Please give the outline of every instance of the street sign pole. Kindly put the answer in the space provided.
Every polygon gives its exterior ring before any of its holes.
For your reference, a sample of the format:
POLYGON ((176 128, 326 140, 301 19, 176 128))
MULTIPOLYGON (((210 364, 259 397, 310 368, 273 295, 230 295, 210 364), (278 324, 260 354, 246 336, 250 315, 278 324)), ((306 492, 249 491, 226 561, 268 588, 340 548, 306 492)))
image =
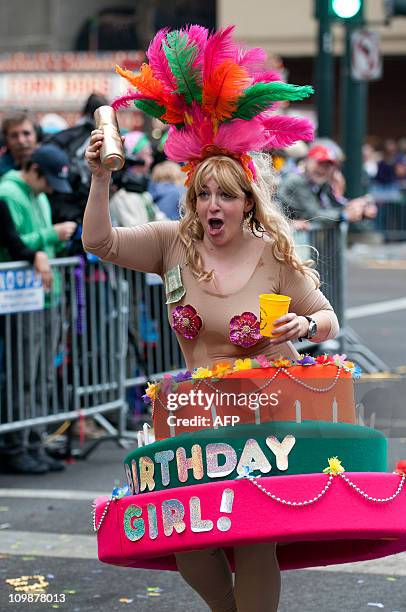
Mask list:
POLYGON ((334 91, 334 60, 332 52, 332 40, 331 23, 329 9, 329 2, 322 0, 315 0, 315 13, 318 20, 319 27, 318 32, 318 53, 316 67, 316 86, 317 100, 318 134, 319 137, 332 137, 333 127, 334 91))
POLYGON ((342 143, 346 158, 344 164, 344 174, 346 181, 346 196, 352 199, 363 194, 362 183, 362 148, 365 138, 367 126, 367 106, 368 84, 366 80, 360 81, 353 79, 351 71, 351 61, 352 51, 351 36, 353 31, 361 27, 363 23, 362 13, 358 19, 345 21, 345 52, 342 59, 341 82, 341 121, 342 143))

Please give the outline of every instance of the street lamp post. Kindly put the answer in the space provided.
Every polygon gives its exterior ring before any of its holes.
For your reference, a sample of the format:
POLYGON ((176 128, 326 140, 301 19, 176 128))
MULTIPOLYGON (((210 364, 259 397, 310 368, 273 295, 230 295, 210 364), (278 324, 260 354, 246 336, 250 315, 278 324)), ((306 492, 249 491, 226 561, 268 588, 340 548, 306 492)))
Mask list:
POLYGON ((318 128, 318 136, 331 138, 333 130, 334 88, 334 60, 332 51, 332 40, 331 23, 329 2, 325 0, 316 0, 315 7, 315 14, 319 24, 318 35, 318 53, 316 65, 316 81, 317 85, 316 92, 317 96, 316 101, 317 106, 318 128))
MULTIPOLYGON (((350 199, 362 195, 362 148, 366 132, 367 102, 367 82, 355 80, 351 72, 352 60, 352 42, 351 37, 353 32, 364 25, 363 10, 363 0, 317 0, 316 9, 316 15, 319 20, 319 31, 325 30, 329 32, 333 21, 341 23, 345 29, 345 48, 341 63, 341 141, 345 154, 344 173, 346 180, 346 194, 350 199)), ((332 97, 332 87, 325 86, 325 74, 319 72, 318 86, 329 92, 330 98, 326 100, 326 95, 323 90, 319 102, 319 136, 331 137, 332 97), (320 107, 328 105, 328 109, 320 107)), ((319 61, 320 67, 329 64, 330 79, 333 79, 333 61, 331 51, 328 61, 324 57, 325 51, 320 47, 321 35, 319 33, 319 53, 322 57, 319 61)))
POLYGON ((363 194, 362 179, 362 149, 367 129, 367 109, 368 81, 355 80, 352 75, 351 67, 352 61, 352 44, 351 37, 353 32, 363 24, 362 6, 357 20, 346 20, 345 25, 345 52, 342 58, 341 83, 341 124, 342 144, 345 152, 344 173, 346 181, 346 196, 353 199, 363 194))

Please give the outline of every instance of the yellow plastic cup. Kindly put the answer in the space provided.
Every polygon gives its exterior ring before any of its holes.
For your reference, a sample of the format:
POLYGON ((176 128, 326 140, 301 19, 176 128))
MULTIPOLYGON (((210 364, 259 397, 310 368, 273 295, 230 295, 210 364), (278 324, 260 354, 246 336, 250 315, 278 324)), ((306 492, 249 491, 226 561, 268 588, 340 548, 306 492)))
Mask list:
POLYGON ((289 306, 291 301, 291 297, 277 294, 260 294, 259 298, 260 304, 260 331, 262 335, 267 337, 276 336, 272 331, 278 327, 274 325, 274 322, 289 311, 289 306))

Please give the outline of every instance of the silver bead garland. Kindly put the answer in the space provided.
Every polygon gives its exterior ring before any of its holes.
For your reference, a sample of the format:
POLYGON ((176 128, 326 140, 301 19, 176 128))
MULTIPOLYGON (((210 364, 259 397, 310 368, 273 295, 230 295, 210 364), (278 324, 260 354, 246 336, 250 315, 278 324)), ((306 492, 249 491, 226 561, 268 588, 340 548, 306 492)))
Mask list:
POLYGON ((286 505, 298 507, 304 506, 312 504, 316 502, 324 496, 330 487, 333 479, 333 475, 330 475, 327 482, 325 486, 320 493, 313 498, 308 500, 300 501, 296 501, 286 500, 279 497, 273 494, 264 487, 258 483, 254 477, 247 475, 246 478, 256 486, 259 490, 272 499, 277 502, 286 505))
MULTIPOLYGON (((334 475, 330 474, 326 484, 319 494, 309 500, 299 501, 295 501, 283 499, 273 494, 260 484, 255 477, 248 475, 243 476, 248 480, 267 496, 277 502, 286 505, 296 507, 303 507, 314 503, 320 500, 328 491, 334 479, 334 475)), ((352 488, 359 494, 369 501, 380 503, 386 503, 393 500, 399 495, 403 488, 406 478, 406 474, 402 474, 400 482, 394 494, 385 498, 377 498, 369 495, 354 483, 343 473, 337 474, 352 488)), ((96 504, 93 503, 92 519, 94 532, 98 533, 110 506, 111 502, 118 499, 112 496, 106 503, 99 521, 99 525, 96 525, 96 504)))
POLYGON ((108 511, 111 501, 115 500, 116 499, 112 497, 107 501, 98 525, 96 525, 96 505, 97 504, 93 503, 93 510, 92 514, 93 520, 93 528, 94 532, 98 533, 99 530, 108 511))
POLYGON ((335 377, 333 381, 329 386, 324 389, 320 389, 311 385, 309 385, 301 380, 295 377, 285 368, 281 368, 282 372, 283 370, 287 376, 300 385, 311 391, 319 393, 323 393, 328 392, 333 389, 337 382, 341 372, 343 368, 342 366, 337 366, 337 372, 335 377))
MULTIPOLYGON (((287 368, 278 368, 275 374, 262 385, 258 387, 253 391, 247 394, 248 397, 263 390, 274 381, 280 372, 284 372, 289 378, 298 384, 311 391, 318 393, 326 393, 332 390, 337 383, 341 372, 344 369, 343 366, 337 366, 337 372, 332 382, 328 387, 321 389, 308 384, 292 375, 287 368)), ((204 383, 211 389, 215 391, 219 391, 213 384, 209 382, 207 378, 198 379, 198 381, 195 388, 199 389, 200 384, 204 383)), ((163 403, 159 396, 156 398, 163 409, 167 410, 167 407, 163 403)), ((152 400, 152 417, 154 414, 155 405, 155 400, 152 400)), ((228 381, 233 379, 224 379, 228 381)))
MULTIPOLYGON (((258 483, 255 477, 249 475, 243 476, 251 482, 262 492, 275 501, 284 504, 292 506, 305 506, 316 502, 325 494, 331 485, 334 476, 330 473, 328 482, 320 493, 312 499, 298 502, 291 501, 282 499, 273 494, 258 483)), ((352 482, 344 473, 337 474, 354 489, 359 494, 369 501, 380 503, 385 503, 391 501, 397 497, 402 490, 406 478, 406 474, 403 474, 400 482, 395 493, 389 497, 383 498, 376 498, 369 495, 352 482)))
MULTIPOLYGON (((250 398, 251 394, 256 394, 264 389, 273 382, 281 370, 284 370, 281 368, 279 368, 272 378, 268 379, 265 383, 257 388, 253 391, 249 393, 245 394, 250 398)), ((210 388, 215 391, 219 391, 218 390, 215 386, 208 382, 208 379, 202 379, 203 382, 210 388)), ((233 380, 231 379, 225 379, 228 380, 233 380)))
POLYGON ((383 498, 376 498, 367 494, 367 493, 358 487, 344 474, 340 473, 341 478, 346 482, 358 493, 366 499, 370 501, 381 503, 385 503, 391 501, 397 497, 400 493, 403 487, 406 478, 406 474, 402 474, 401 480, 395 493, 389 497, 383 498))

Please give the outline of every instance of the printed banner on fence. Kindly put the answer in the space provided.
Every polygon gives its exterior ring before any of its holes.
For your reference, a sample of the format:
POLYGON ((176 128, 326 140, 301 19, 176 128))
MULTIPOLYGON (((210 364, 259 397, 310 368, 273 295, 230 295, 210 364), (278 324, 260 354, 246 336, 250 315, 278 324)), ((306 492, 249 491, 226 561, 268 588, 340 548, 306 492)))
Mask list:
POLYGON ((44 289, 43 289, 40 275, 30 268, 26 269, 12 269, 0 271, 0 315, 4 314, 42 310, 44 307, 44 289))

